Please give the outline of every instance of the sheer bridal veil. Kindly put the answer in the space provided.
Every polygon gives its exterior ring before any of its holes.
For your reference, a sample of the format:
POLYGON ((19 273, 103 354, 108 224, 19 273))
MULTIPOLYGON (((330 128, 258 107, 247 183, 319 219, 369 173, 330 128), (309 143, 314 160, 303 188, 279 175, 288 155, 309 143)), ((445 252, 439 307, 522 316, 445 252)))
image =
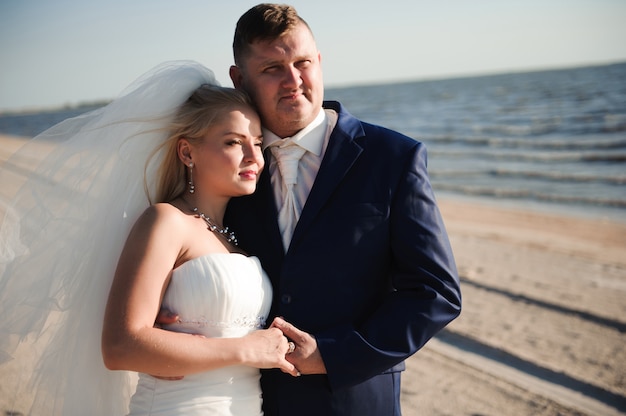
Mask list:
POLYGON ((0 391, 8 400, 7 405, 26 414, 67 415, 125 415, 133 386, 131 373, 107 370, 103 365, 100 346, 102 322, 106 300, 119 254, 132 225, 149 203, 144 185, 144 172, 150 194, 154 196, 156 171, 160 158, 158 154, 146 164, 150 155, 164 140, 167 134, 164 129, 176 109, 202 84, 217 84, 212 72, 201 65, 190 60, 164 63, 143 75, 107 106, 60 123, 30 140, 4 163, 0 172, 1 193, 0 256, 0 370, 12 364, 16 374, 8 391, 0 391), (20 354, 20 350, 27 347, 29 352, 20 354), (20 360, 24 365, 15 367, 20 360))

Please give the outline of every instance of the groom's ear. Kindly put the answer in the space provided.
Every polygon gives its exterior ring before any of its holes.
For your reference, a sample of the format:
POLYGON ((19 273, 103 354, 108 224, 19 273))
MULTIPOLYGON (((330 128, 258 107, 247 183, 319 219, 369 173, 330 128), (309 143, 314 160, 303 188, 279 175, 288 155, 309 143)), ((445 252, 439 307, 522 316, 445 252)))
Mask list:
POLYGON ((240 89, 242 88, 243 81, 242 80, 242 76, 240 68, 235 65, 231 65, 229 70, 229 74, 235 88, 240 89))

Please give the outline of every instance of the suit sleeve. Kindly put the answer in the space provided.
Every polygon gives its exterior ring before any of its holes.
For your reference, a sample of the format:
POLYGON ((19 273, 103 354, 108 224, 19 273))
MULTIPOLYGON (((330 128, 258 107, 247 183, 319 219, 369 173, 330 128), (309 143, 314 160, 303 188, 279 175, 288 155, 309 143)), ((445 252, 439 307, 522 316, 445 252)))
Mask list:
POLYGON ((356 384, 384 372, 401 363, 417 351, 434 335, 459 315, 461 308, 460 286, 455 263, 446 231, 427 175, 426 164, 426 151, 423 145, 417 142, 407 158, 389 207, 389 246, 391 254, 389 275, 379 277, 390 281, 391 289, 372 314, 356 325, 344 325, 314 334, 326 366, 331 388, 336 389, 356 384))

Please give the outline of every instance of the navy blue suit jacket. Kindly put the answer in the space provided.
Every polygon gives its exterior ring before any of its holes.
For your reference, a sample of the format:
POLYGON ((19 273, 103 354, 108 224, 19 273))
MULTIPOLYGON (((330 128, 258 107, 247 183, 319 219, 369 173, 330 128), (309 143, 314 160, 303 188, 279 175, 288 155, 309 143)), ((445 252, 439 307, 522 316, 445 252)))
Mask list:
POLYGON ((262 380, 265 415, 399 415, 399 371, 404 370, 404 360, 418 350, 434 335, 460 313, 461 299, 458 276, 449 242, 426 171, 426 149, 418 141, 384 128, 358 121, 337 102, 325 102, 323 107, 335 109, 339 116, 318 174, 295 229, 289 251, 284 254, 277 222, 277 215, 268 170, 261 175, 257 190, 253 195, 233 199, 229 205, 226 222, 236 233, 242 248, 260 259, 273 284, 274 292, 272 316, 281 316, 299 328, 315 336, 328 373, 294 378, 277 370, 263 371, 262 380))

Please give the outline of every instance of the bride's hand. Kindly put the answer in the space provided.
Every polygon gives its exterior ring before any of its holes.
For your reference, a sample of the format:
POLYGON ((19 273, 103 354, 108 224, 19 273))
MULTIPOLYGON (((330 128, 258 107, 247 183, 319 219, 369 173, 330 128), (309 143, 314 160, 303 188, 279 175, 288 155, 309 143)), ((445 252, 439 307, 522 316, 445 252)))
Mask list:
POLYGON ((241 339, 245 344, 242 350, 244 364, 262 369, 276 368, 295 377, 299 376, 300 374, 296 367, 285 358, 288 353, 290 348, 288 340, 278 328, 271 328, 263 330, 258 330, 251 333, 241 339))

